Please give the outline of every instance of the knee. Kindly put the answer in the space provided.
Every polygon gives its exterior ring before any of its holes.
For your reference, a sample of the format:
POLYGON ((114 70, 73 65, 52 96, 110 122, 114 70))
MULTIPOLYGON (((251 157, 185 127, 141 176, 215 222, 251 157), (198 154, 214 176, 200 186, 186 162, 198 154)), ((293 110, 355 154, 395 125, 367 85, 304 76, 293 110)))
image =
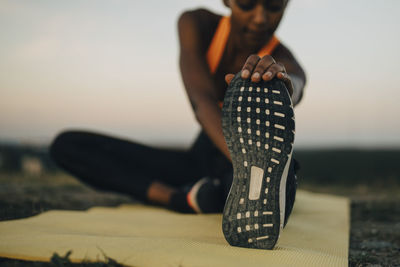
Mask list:
POLYGON ((72 146, 75 138, 76 132, 72 131, 64 131, 57 135, 52 142, 49 147, 49 153, 52 159, 58 162, 62 155, 65 151, 72 146))

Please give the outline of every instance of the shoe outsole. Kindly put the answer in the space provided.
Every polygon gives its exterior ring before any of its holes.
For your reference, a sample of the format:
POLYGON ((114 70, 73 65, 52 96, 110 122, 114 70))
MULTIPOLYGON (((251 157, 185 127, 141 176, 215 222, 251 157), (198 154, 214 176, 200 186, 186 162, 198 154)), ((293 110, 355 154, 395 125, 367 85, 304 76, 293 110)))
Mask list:
POLYGON ((284 224, 286 178, 290 163, 294 139, 294 130, 295 126, 292 102, 284 83, 276 78, 267 82, 263 81, 256 83, 241 79, 239 72, 230 84, 225 95, 222 111, 222 124, 224 136, 231 155, 233 167, 233 181, 224 207, 222 227, 225 238, 230 245, 249 248, 272 249, 276 244, 284 224))

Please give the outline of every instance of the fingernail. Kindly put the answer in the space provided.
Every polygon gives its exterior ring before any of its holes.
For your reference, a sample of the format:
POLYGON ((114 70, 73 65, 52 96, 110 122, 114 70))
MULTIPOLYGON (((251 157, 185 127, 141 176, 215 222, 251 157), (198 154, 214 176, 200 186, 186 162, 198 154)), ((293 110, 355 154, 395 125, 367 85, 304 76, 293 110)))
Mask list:
POLYGON ((260 78, 260 74, 257 72, 253 74, 252 77, 254 79, 259 79, 260 78))
POLYGON ((242 78, 248 78, 250 74, 250 72, 246 69, 242 71, 242 76, 241 74, 242 78))
POLYGON ((264 74, 268 77, 271 77, 272 75, 273 74, 269 71, 264 74))

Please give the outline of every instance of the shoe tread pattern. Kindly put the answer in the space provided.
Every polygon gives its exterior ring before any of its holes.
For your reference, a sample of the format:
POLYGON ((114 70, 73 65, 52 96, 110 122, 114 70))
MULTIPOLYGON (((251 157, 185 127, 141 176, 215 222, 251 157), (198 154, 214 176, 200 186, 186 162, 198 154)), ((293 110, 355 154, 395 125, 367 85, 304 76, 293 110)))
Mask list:
POLYGON ((222 124, 224 136, 232 159, 234 176, 230 191, 224 207, 222 228, 225 237, 229 244, 236 246, 253 248, 272 249, 275 245, 279 236, 281 226, 279 200, 281 177, 293 145, 295 124, 292 103, 284 83, 276 78, 267 82, 254 83, 248 80, 242 80, 238 73, 230 84, 225 95, 222 113, 222 124), (250 171, 252 165, 263 169, 264 173, 262 182, 260 198, 256 200, 249 200, 250 171), (282 125, 284 129, 276 128, 275 124, 282 125), (272 212, 272 215, 264 215, 263 212, 272 212), (283 118, 275 113, 284 114, 283 118), (268 188, 268 193, 265 193, 265 188, 268 188), (269 120, 269 127, 265 124, 269 120), (270 137, 265 137, 268 132, 270 137), (250 123, 246 120, 250 117, 250 123), (269 114, 265 113, 268 108, 269 114), (264 148, 267 143, 268 149, 264 148), (277 141, 274 136, 279 137, 277 141), (270 178, 268 183, 266 177, 270 178), (279 164, 273 161, 274 158, 279 164))

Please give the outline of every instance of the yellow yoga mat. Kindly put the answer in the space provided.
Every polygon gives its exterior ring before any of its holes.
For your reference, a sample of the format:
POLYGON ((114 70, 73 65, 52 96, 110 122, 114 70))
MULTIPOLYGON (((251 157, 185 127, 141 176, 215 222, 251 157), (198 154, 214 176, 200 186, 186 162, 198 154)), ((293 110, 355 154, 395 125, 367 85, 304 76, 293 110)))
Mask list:
POLYGON ((299 191, 294 211, 274 250, 261 250, 232 247, 227 244, 222 234, 220 214, 206 215, 185 215, 159 208, 141 205, 123 205, 116 208, 97 207, 84 211, 63 211, 59 210, 49 211, 30 218, 0 222, 0 256, 4 257, 29 260, 49 261, 54 252, 64 256, 67 251, 72 250, 71 261, 76 262, 84 260, 99 260, 104 259, 102 251, 109 257, 124 265, 139 266, 257 266, 348 266, 349 218, 349 202, 347 198, 299 191))

